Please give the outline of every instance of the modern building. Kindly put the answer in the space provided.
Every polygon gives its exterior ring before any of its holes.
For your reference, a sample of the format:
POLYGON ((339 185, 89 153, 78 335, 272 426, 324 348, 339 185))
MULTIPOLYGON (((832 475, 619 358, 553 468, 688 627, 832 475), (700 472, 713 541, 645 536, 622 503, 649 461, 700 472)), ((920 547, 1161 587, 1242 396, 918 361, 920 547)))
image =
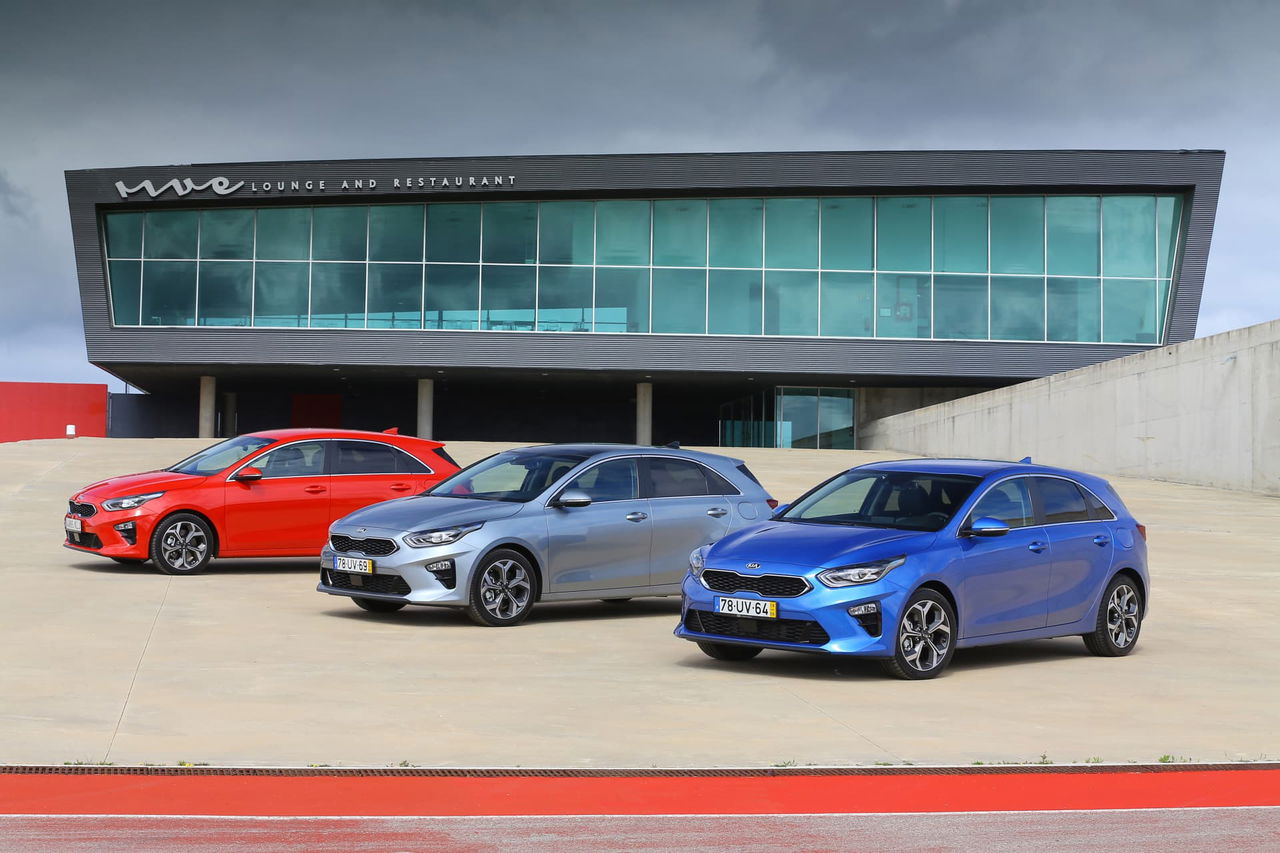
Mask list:
POLYGON ((208 164, 71 171, 66 174, 89 360, 148 394, 114 398, 112 434, 228 434, 291 424, 401 429, 448 439, 625 441, 814 447, 855 447, 859 424, 929 403, 1115 358, 1194 336, 1224 156, 1220 151, 921 151, 550 156, 208 164))

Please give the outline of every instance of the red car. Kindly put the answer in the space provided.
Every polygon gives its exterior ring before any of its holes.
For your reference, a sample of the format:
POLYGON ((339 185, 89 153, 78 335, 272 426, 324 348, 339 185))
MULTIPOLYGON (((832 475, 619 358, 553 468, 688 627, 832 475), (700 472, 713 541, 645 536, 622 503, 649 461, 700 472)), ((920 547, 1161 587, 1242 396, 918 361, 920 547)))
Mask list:
POLYGON ((459 470, 440 442, 395 434, 333 429, 283 429, 246 434, 216 444, 166 469, 112 478, 86 487, 71 499, 65 522, 67 548, 108 557, 120 563, 140 564, 151 558, 160 570, 171 575, 201 573, 213 557, 283 557, 320 555, 331 522, 367 505, 420 492, 459 470))

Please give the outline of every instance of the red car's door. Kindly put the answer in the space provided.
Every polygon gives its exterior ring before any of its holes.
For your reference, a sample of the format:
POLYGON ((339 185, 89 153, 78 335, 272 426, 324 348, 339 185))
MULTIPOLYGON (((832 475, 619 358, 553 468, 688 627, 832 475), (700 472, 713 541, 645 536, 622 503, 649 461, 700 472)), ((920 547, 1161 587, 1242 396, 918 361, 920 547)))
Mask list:
POLYGON ((262 479, 249 482, 230 479, 226 482, 225 528, 221 533, 222 554, 319 554, 325 542, 330 518, 330 477, 326 472, 326 453, 331 443, 322 439, 290 443, 272 450, 250 461, 248 465, 262 471, 262 479))
POLYGON ((421 492, 437 479, 426 465, 407 453, 391 445, 369 440, 333 440, 331 444, 332 501, 330 507, 331 520, 335 520, 372 503, 408 496, 421 492))

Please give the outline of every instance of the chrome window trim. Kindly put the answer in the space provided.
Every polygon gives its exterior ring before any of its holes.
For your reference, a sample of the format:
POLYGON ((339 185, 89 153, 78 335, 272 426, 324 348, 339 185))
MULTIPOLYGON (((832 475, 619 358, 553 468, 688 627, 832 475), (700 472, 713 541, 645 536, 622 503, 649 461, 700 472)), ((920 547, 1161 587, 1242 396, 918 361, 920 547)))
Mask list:
MULTIPOLYGON (((269 445, 262 449, 254 456, 240 463, 231 473, 226 476, 225 481, 230 482, 244 467, 256 467, 253 463, 274 451, 298 444, 313 442, 328 442, 332 439, 300 438, 275 445, 269 445)), ((278 480, 311 478, 321 476, 330 476, 322 472, 321 474, 311 474, 282 477, 263 477, 262 479, 278 480)))
MULTIPOLYGON (((563 476, 577 476, 598 464, 619 459, 633 458, 637 460, 646 459, 676 459, 692 463, 715 473, 738 491, 731 495, 721 494, 685 495, 658 497, 638 497, 625 500, 658 500, 694 498, 723 499, 742 498, 748 496, 727 476, 717 471, 709 465, 686 456, 662 455, 641 451, 634 451, 611 455, 597 461, 594 456, 578 464, 585 467, 572 469, 563 476)), ((543 506, 548 506, 564 492, 564 488, 555 484, 546 491, 555 492, 555 496, 547 499, 543 506)), ((756 484, 763 491, 763 486, 756 484)), ((600 501, 604 503, 617 501, 600 501)), ((530 500, 537 501, 536 497, 530 500)))
MULTIPOLYGON (((356 443, 366 443, 388 448, 406 455, 426 468, 426 474, 433 476, 436 472, 429 465, 396 445, 387 442, 361 438, 331 438, 323 440, 334 442, 345 441, 356 443)), ((407 473, 391 472, 368 472, 341 474, 336 472, 329 475, 334 477, 345 476, 421 476, 424 472, 411 472, 407 473)))
MULTIPOLYGON (((631 459, 637 460, 634 464, 636 479, 637 492, 640 492, 640 474, 638 462, 639 456, 621 455, 607 457, 594 462, 590 459, 578 464, 586 467, 572 469, 563 476, 572 478, 562 487, 556 488, 556 495, 548 501, 545 506, 552 509, 551 504, 558 500, 569 487, 569 483, 592 470, 610 462, 631 459)), ((593 497, 591 505, 629 501, 648 500, 638 495, 634 497, 610 499, 597 501, 593 497)))
POLYGON ((1096 522, 1106 522, 1117 521, 1118 517, 1106 502, 1099 498, 1097 494, 1079 481, 1066 476, 1046 473, 1047 474, 1031 474, 1027 476, 1064 480, 1071 483, 1084 492, 1092 496, 1109 514, 1111 518, 1097 519, 1089 519, 1067 522, 1045 522, 1045 527, 1096 522))
MULTIPOLYGON (((1118 521, 1118 517, 1106 502, 1101 500, 1093 490, 1073 478, 1064 475, 1048 473, 1022 472, 1002 477, 989 485, 974 501, 974 508, 994 488, 1007 481, 1020 478, 1042 477, 1067 481, 1093 496, 1110 515, 1108 519, 1089 519, 1067 522, 1054 522, 1036 523, 1017 528, 1011 528, 1011 530, 1020 530, 1032 527, 1055 527, 1073 524, 1108 522, 1118 521)), ((972 508, 957 529, 956 538, 965 538, 959 533, 968 527, 974 519, 972 508)), ((1029 497, 1031 488, 1028 484, 1029 497)))

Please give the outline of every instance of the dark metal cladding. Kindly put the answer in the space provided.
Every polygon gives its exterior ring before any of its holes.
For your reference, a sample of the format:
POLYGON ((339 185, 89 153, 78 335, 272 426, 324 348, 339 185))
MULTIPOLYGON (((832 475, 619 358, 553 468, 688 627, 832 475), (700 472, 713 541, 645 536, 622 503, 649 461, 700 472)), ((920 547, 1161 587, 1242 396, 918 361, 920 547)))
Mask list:
POLYGON ((66 177, 89 361, 102 364, 219 364, 465 366, 498 368, 732 372, 943 377, 1034 378, 1154 348, 1136 345, 702 336, 485 331, 481 332, 342 329, 112 328, 109 315, 99 217, 102 210, 399 201, 794 194, 798 193, 1175 191, 1187 193, 1182 259, 1175 273, 1167 344, 1194 337, 1225 154, 1220 151, 1062 151, 911 151, 539 156, 205 164, 68 171, 66 177), (501 187, 393 190, 392 181, 421 176, 473 176, 516 176, 501 187), (156 189, 177 178, 200 186, 220 176, 247 186, 227 196, 211 186, 178 197, 170 190, 153 199, 144 189, 123 200, 115 182, 133 187, 148 179, 156 189), (326 192, 290 191, 288 182, 301 178, 327 182, 326 192), (376 180, 376 190, 336 189, 344 179, 376 180), (249 184, 285 181, 286 191, 248 192, 249 184))

